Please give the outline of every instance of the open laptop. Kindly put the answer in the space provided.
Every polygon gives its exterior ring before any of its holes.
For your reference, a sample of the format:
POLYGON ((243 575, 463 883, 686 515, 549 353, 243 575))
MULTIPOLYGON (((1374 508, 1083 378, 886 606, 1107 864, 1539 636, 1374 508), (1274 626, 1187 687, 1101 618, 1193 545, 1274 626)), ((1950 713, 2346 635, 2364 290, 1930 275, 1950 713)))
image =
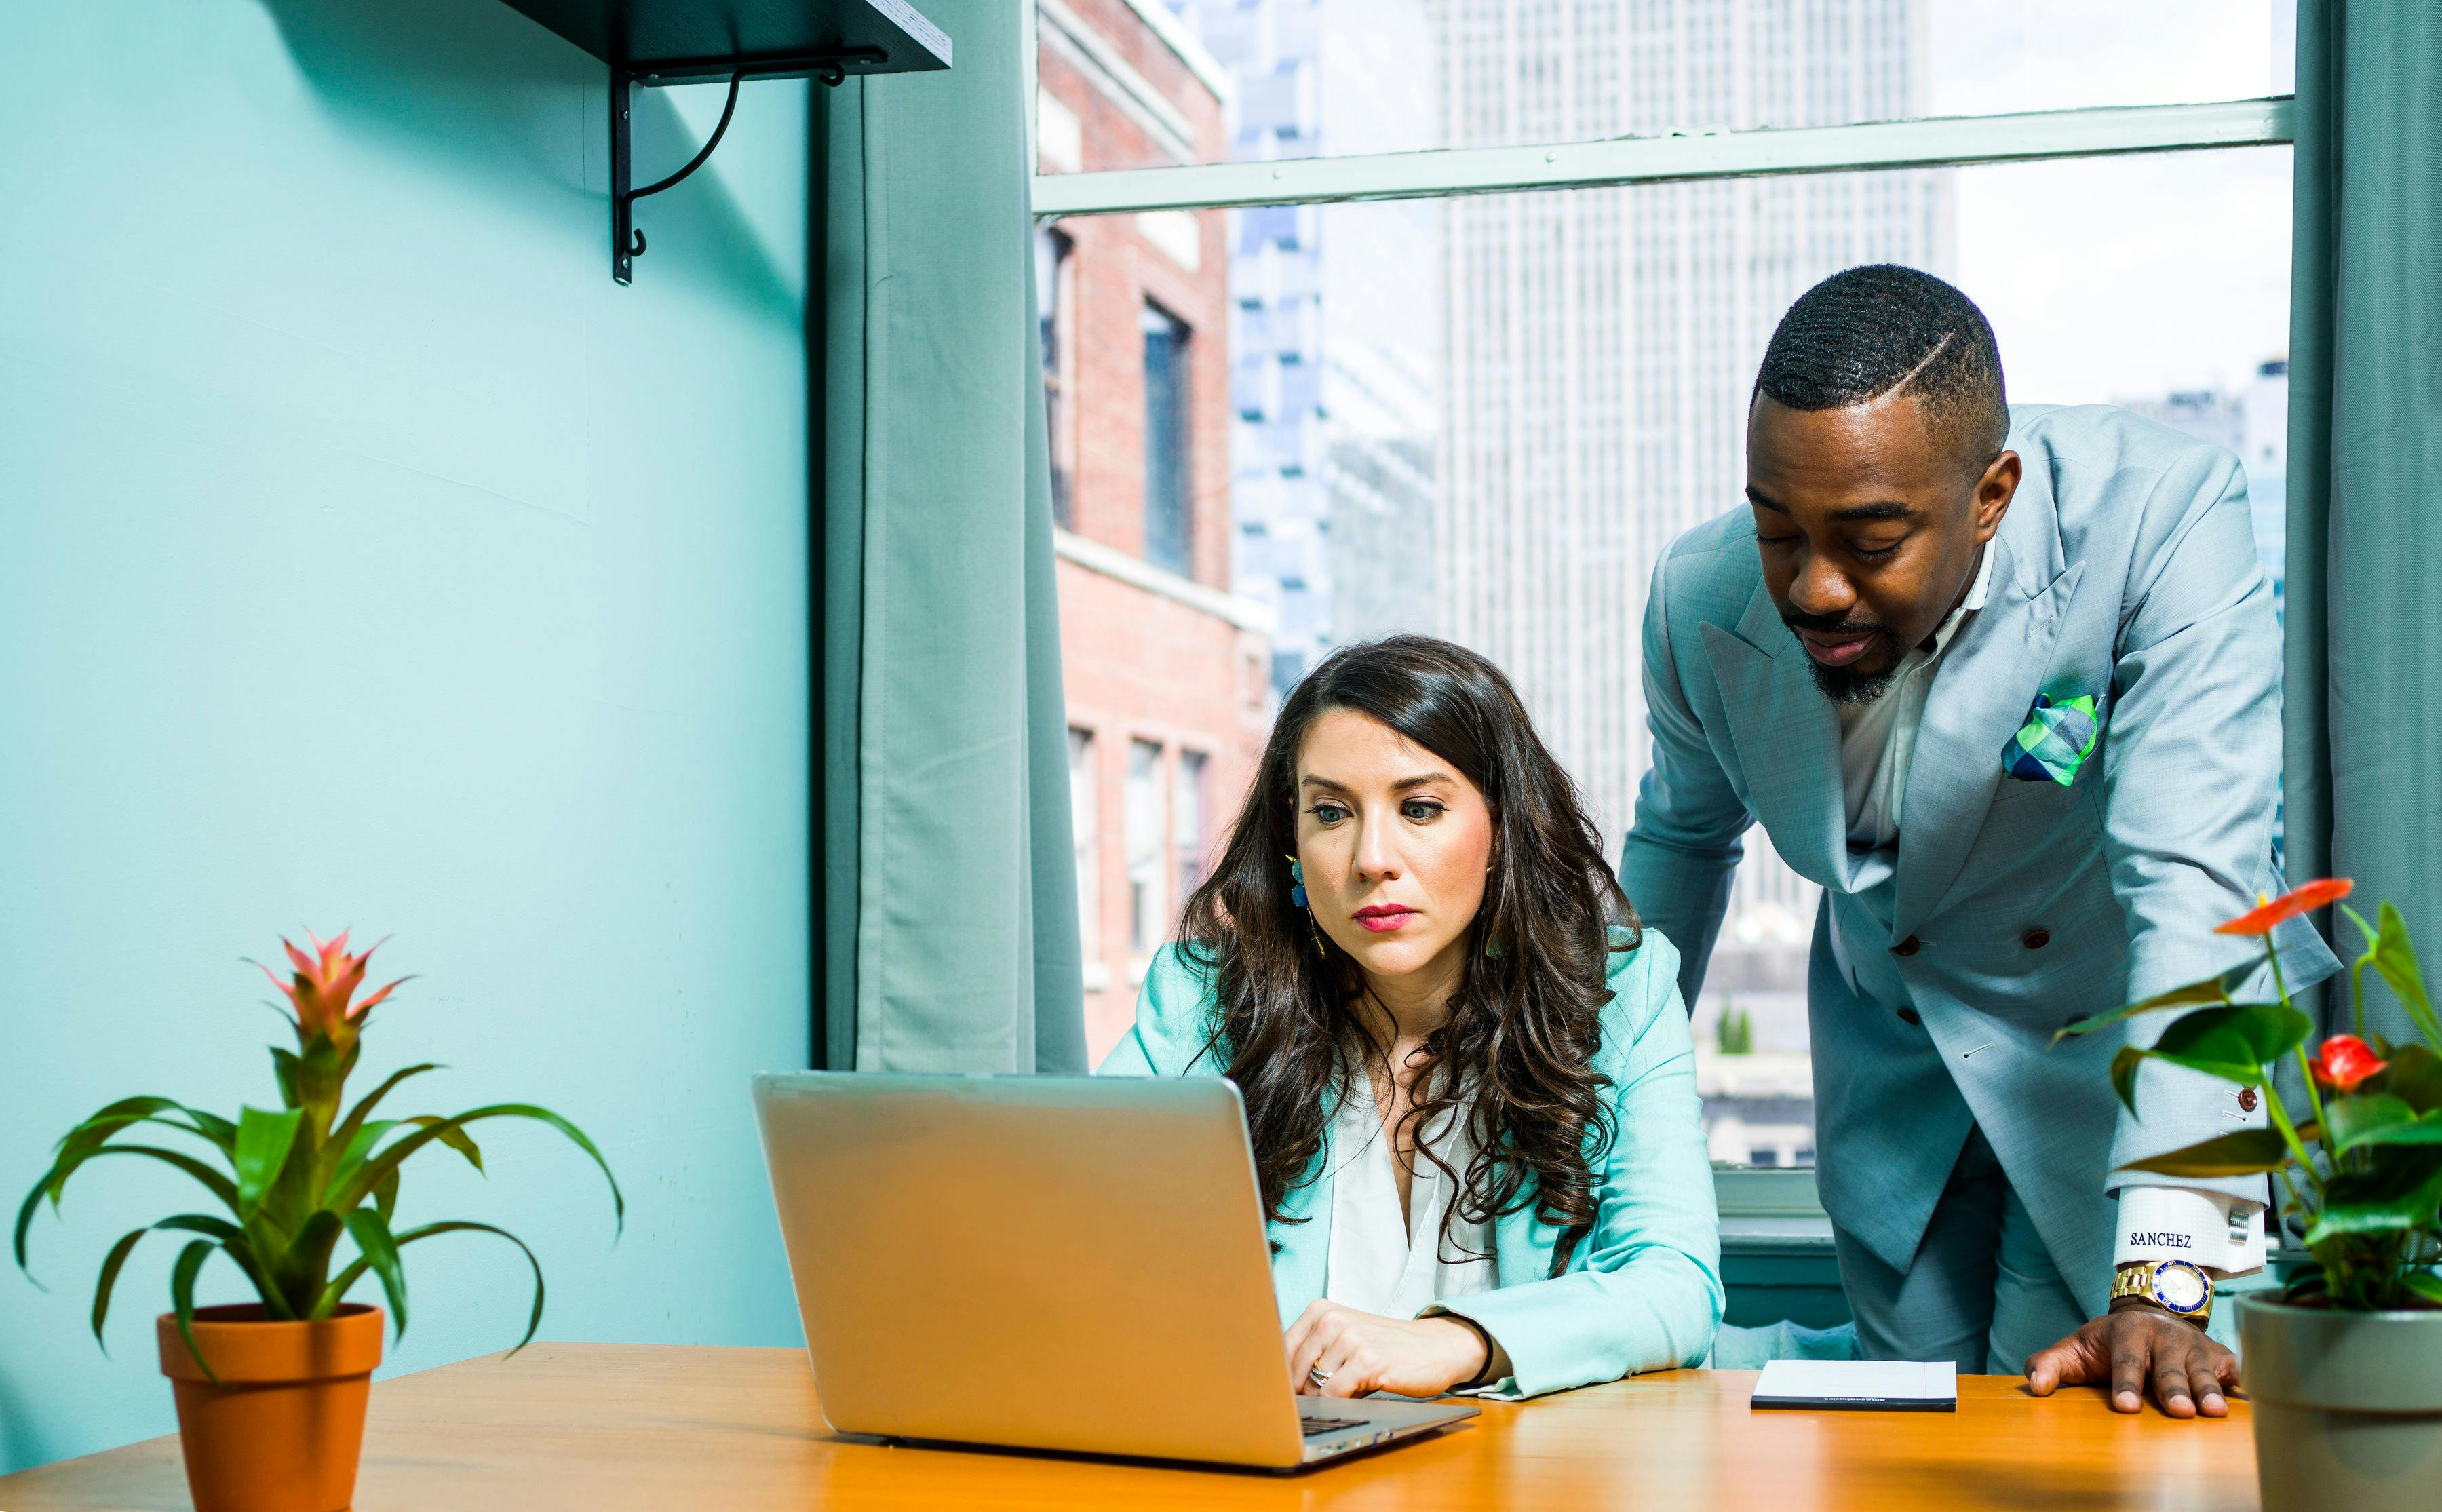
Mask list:
POLYGON ((793 1072, 757 1076, 753 1085, 764 1146, 822 1409, 833 1429, 854 1434, 1293 1469, 1431 1431, 1477 1412, 1473 1407, 1404 1400, 1301 1397, 1290 1391, 1248 1138, 1237 1088, 1219 1078, 979 1077, 793 1072))

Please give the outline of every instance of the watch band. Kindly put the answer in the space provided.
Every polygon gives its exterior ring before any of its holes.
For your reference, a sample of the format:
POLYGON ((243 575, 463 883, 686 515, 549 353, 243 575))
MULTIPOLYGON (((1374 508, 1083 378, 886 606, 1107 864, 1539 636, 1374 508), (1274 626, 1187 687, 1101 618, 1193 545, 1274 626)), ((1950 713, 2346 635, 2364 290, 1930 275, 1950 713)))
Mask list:
POLYGON ((2211 1319, 2214 1281, 2200 1267, 2182 1260, 2130 1262, 2116 1267, 2110 1297, 2112 1303, 2133 1299, 2160 1308, 2181 1320, 2203 1325, 2211 1319))

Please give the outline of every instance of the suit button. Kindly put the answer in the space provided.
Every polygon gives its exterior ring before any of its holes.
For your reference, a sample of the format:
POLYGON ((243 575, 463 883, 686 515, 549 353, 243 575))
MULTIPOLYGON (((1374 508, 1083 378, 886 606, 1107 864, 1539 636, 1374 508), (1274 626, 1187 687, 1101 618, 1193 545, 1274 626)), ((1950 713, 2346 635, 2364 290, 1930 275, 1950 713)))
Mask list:
POLYGON ((1912 1026, 1920 1026, 1922 1022, 1921 1015, 1911 1008, 1902 1008, 1895 1011, 1898 1018, 1912 1026))
POLYGON ((1921 941, 1912 935, 1890 948, 1890 953, 1903 957, 1914 956, 1921 947, 1921 941))
POLYGON ((2239 1091, 2237 1101, 2242 1111, 2252 1113, 2258 1104, 2258 1095, 2254 1087, 2246 1087, 2239 1091))
POLYGON ((2038 927, 2026 932, 2022 938, 2022 943, 2026 949, 2034 950, 2043 948, 2050 943, 2051 938, 2047 930, 2038 927))

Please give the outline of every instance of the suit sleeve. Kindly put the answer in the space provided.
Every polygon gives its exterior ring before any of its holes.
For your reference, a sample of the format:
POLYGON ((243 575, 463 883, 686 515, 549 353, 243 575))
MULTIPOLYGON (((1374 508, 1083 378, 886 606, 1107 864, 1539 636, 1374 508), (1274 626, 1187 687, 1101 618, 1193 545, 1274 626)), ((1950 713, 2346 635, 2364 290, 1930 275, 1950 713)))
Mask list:
POLYGON ((1723 1306, 1717 1211, 1702 1128, 1689 1027, 1675 984, 1676 953, 1662 934, 1649 928, 1611 982, 1617 996, 1605 1014, 1605 1048, 1599 1064, 1611 1080, 1613 1138, 1595 1170, 1601 1183, 1595 1225, 1564 1275, 1450 1300, 1431 1311, 1460 1312, 1479 1322, 1509 1353, 1513 1375, 1487 1395, 1513 1400, 1651 1370, 1699 1365, 1710 1350, 1723 1306))
MULTIPOLYGON (((2244 476, 2229 453, 2200 447, 2164 473, 2146 507, 2123 605, 2110 706, 2100 745, 2105 856, 2128 936, 2130 1001, 2214 975, 2244 959, 2252 942, 2213 934, 2214 926, 2246 910, 2265 876, 2283 758, 2280 695, 2283 650, 2269 589, 2253 544, 2244 476)), ((2202 1074, 2148 1061, 2137 1085, 2138 1117, 2120 1110, 2105 1187, 2180 1185, 2261 1201, 2263 1178, 2175 1178, 2121 1170, 2122 1165, 2264 1121, 2262 1112, 2241 1107, 2235 1087, 2202 1074)), ((2148 1014, 2128 1021, 2128 1043, 2149 1047, 2178 1014, 2148 1014)))
POLYGON ((1144 1076, 1219 1075, 1225 1067, 1213 1055, 1211 1039, 1214 1003, 1207 970, 1191 960, 1180 944, 1165 946, 1151 962, 1139 992, 1135 1023, 1097 1068, 1097 1075, 1144 1076))
POLYGON ((1667 580, 1673 556, 1667 552, 1654 573, 1643 627, 1643 681, 1650 742, 1649 765, 1639 785, 1632 826, 1623 847, 1619 879, 1642 920, 1681 947, 1678 986, 1683 1004, 1692 1008, 1702 986, 1751 816, 1712 751, 1687 696, 1671 639, 1667 580))

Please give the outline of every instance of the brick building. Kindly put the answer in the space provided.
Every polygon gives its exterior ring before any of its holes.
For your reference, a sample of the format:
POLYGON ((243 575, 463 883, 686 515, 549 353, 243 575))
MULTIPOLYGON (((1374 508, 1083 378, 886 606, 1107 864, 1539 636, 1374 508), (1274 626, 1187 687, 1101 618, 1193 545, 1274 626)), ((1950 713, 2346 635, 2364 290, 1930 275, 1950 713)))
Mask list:
MULTIPOLYGON (((1085 974, 1087 1048, 1097 1060, 1127 1029, 1145 963, 1173 932, 1178 909, 1241 797, 1267 726, 1271 610, 1231 593, 1229 264, 1221 214, 1174 211, 1068 219, 1038 231, 1038 275, 1057 524, 1058 574, 1085 974)), ((1223 154, 1226 75, 1159 0, 1039 0, 1038 148, 1044 173, 1215 160, 1223 154)))

